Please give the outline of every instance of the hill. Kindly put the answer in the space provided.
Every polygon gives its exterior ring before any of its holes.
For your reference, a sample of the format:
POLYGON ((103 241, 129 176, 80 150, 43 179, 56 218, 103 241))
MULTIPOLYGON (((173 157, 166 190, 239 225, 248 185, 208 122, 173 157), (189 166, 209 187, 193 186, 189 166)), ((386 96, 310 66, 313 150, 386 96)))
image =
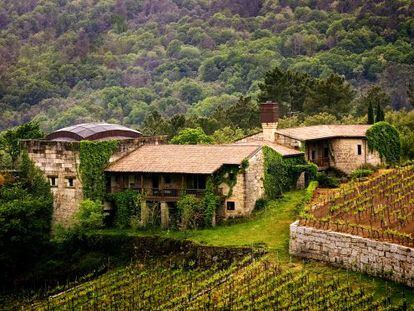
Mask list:
POLYGON ((103 120, 139 127, 149 112, 157 110, 164 116, 182 114, 209 115, 217 107, 228 106, 237 101, 240 95, 250 96, 256 101, 259 92, 258 84, 266 71, 275 66, 307 73, 315 77, 326 77, 333 72, 342 75, 358 89, 363 90, 366 85, 378 82, 390 94, 394 108, 410 107, 408 78, 413 76, 414 4, 409 0, 385 1, 378 0, 314 1, 284 0, 278 1, 220 0, 100 0, 94 1, 50 0, 0 1, 0 130, 37 118, 47 131, 81 121, 103 120))

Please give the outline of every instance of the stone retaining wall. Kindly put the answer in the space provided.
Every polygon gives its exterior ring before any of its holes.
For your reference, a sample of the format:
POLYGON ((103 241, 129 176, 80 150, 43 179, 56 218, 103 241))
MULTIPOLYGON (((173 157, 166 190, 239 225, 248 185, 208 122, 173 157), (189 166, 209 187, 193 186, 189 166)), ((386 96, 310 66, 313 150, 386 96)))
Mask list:
POLYGON ((375 241, 370 239, 343 233, 322 230, 309 227, 300 226, 298 220, 290 226, 290 254, 301 257, 321 261, 337 266, 344 267, 351 270, 363 272, 371 275, 383 277, 398 282, 403 283, 409 286, 414 286, 414 249, 399 245, 386 242, 375 241))

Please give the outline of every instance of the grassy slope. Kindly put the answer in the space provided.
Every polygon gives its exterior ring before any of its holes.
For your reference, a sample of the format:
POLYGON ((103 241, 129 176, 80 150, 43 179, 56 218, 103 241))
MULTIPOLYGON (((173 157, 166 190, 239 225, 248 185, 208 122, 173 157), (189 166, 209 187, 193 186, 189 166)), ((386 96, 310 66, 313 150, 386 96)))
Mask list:
POLYGON ((319 274, 323 274, 327 276, 338 275, 349 278, 354 279, 355 284, 359 284, 373 288, 379 296, 385 294, 392 290, 398 298, 403 292, 413 306, 414 304, 414 291, 401 285, 365 275, 355 272, 351 272, 344 269, 336 268, 315 262, 309 262, 296 258, 291 258, 288 253, 289 233, 289 226, 296 218, 296 209, 300 203, 304 195, 304 191, 294 191, 288 193, 281 199, 271 202, 268 207, 264 210, 247 219, 241 220, 237 223, 220 226, 214 228, 195 231, 180 232, 174 231, 155 231, 107 230, 101 231, 98 233, 111 235, 124 234, 138 236, 152 235, 156 234, 162 236, 181 239, 188 239, 204 244, 220 246, 239 246, 265 244, 269 251, 274 254, 275 258, 285 265, 290 267, 295 266, 300 269, 308 269, 319 274))

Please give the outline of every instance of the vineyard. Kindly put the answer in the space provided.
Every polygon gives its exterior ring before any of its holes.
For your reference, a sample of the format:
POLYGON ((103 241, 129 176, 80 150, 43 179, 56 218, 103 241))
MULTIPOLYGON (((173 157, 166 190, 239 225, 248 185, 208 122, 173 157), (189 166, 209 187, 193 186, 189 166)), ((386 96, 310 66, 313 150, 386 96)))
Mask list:
POLYGON ((134 263, 128 266, 105 274, 91 281, 86 282, 43 300, 28 304, 12 307, 16 310, 210 310, 376 310, 409 310, 405 300, 393 301, 389 297, 375 298, 373 293, 353 285, 345 278, 320 276, 299 268, 283 268, 266 255, 259 257, 249 255, 238 261, 228 265, 216 265, 206 269, 192 266, 191 262, 180 266, 170 262, 134 263))
POLYGON ((353 234, 368 238, 396 243, 414 248, 414 166, 406 166, 393 169, 380 171, 373 176, 364 181, 352 181, 336 190, 331 190, 317 193, 311 203, 305 209, 301 216, 300 225, 311 226, 319 229, 330 230, 353 234))

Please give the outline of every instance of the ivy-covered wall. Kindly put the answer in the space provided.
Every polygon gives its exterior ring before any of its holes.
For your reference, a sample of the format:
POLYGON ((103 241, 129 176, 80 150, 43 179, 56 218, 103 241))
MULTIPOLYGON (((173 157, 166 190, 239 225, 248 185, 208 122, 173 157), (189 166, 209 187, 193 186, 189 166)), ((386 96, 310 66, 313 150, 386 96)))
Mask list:
POLYGON ((395 127, 388 123, 383 121, 384 122, 378 122, 368 129, 367 134, 368 146, 370 151, 377 151, 379 154, 382 160, 391 165, 396 164, 400 161, 401 153, 401 145, 400 136, 398 131, 395 127))
POLYGON ((105 195, 105 177, 104 168, 107 166, 112 155, 117 149, 118 145, 118 141, 102 141, 98 142, 94 141, 80 141, 80 162, 79 169, 83 187, 84 198, 103 202, 105 195))
POLYGON ((276 198, 295 187, 298 179, 302 172, 307 172, 311 178, 316 175, 317 167, 313 164, 308 163, 303 156, 285 158, 270 147, 265 146, 263 147, 264 161, 264 184, 265 194, 268 199, 272 199, 276 198))

